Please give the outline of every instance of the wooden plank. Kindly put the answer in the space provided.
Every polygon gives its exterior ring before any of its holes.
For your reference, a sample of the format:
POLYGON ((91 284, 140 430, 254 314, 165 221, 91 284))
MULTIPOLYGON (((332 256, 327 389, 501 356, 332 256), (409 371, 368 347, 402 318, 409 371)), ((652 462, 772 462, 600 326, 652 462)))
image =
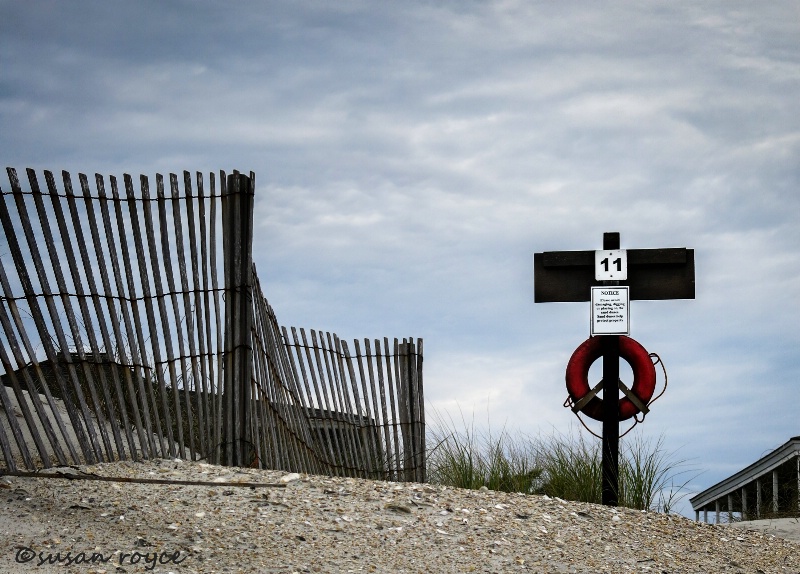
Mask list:
MULTIPOLYGON (((37 330, 41 335, 40 340, 48 360, 55 366, 58 362, 58 355, 48 334, 49 329, 27 270, 26 259, 22 252, 14 230, 10 222, 4 199, 0 195, 0 214, 10 249, 30 312, 37 330)), ((20 222, 37 276, 40 280, 42 295, 51 317, 58 315, 45 276, 43 284, 41 280, 45 273, 27 212, 22 191, 15 173, 9 172, 9 176, 20 222)), ((57 383, 82 453, 88 463, 95 462, 96 444, 87 438, 78 410, 85 411, 85 407, 76 406, 70 398, 67 388, 67 383, 59 369, 53 368, 57 383)), ((32 348, 25 334, 26 351, 35 367, 43 387, 47 387, 32 348)), ((58 343, 65 349, 66 345, 62 332, 58 343)), ((66 441, 66 432, 62 426, 62 431, 66 441)), ((79 456, 74 463, 81 464, 79 456)), ((24 334, 24 328, 19 333, 24 334)))
MULTIPOLYGON (((25 422, 28 427, 35 445, 39 453, 43 466, 47 468, 51 467, 50 458, 43 441, 39 434, 27 400, 23 393, 14 369, 9 358, 4 345, 0 345, 0 362, 10 381, 25 422)), ((25 378, 29 396, 34 405, 38 417, 45 429, 45 433, 53 445, 57 447, 59 460, 66 460, 56 438, 48 419, 44 414, 41 402, 38 398, 38 393, 30 391, 35 389, 27 369, 23 369, 23 377, 25 378), (32 399, 35 394, 36 400, 32 399)), ((35 466, 23 435, 16 416, 8 416, 8 421, 26 467, 33 470, 35 466)), ((15 340, 15 336, 4 305, 0 302, 0 321, 7 339, 15 354, 19 356, 19 347, 15 340)), ((7 281, 1 257, 0 260, 0 275, 5 288, 7 281)), ((8 468, 16 467, 13 457, 5 456, 8 468)), ((4 407, 6 413, 11 413, 10 402, 4 396, 4 407)), ((18 356, 16 364, 20 364, 18 356)))
MULTIPOLYGON (((61 379, 63 383, 62 392, 70 385, 76 399, 73 403, 72 395, 63 394, 62 398, 74 425, 78 426, 77 434, 80 442, 80 437, 84 431, 88 434, 88 444, 81 443, 87 462, 102 460, 103 454, 81 385, 69 351, 69 344, 61 323, 61 317, 55 302, 56 297, 51 288, 43 265, 44 261, 38 248, 38 242, 33 231, 24 201, 21 194, 15 197, 20 218, 24 222, 23 229, 30 254, 42 292, 45 304, 58 345, 58 350, 52 344, 52 333, 48 333, 44 320, 37 327, 46 354, 52 365, 57 380, 61 379), (62 373, 60 367, 66 364, 66 373, 62 373), (59 361, 59 349, 63 362, 59 361)), ((33 196, 35 205, 41 205, 41 194, 35 172, 29 169, 27 173, 33 196)), ((48 238, 51 243, 45 247, 51 254, 54 249, 52 242, 52 233, 48 236, 44 229, 46 243, 48 238)), ((77 329, 77 325, 73 317, 72 325, 77 329)), ((36 312, 33 318, 36 322, 36 312)))
POLYGON ((375 389, 372 383, 372 373, 369 371, 370 385, 367 384, 367 374, 365 371, 363 357, 358 339, 354 339, 354 344, 359 373, 359 379, 361 383, 367 420, 365 425, 368 445, 369 449, 367 463, 368 478, 382 478, 383 472, 383 467, 382 458, 380 450, 380 441, 378 437, 377 404, 375 400, 375 389), (370 397, 371 397, 374 410, 370 408, 370 397))
POLYGON ((274 398, 273 405, 279 413, 284 426, 286 446, 287 468, 308 471, 311 466, 308 450, 311 439, 308 421, 303 409, 303 402, 291 371, 290 362, 285 353, 285 347, 274 315, 261 294, 260 286, 254 272, 254 289, 257 296, 259 314, 263 328, 261 335, 264 348, 261 354, 263 362, 267 364, 270 377, 264 382, 271 388, 274 398))
MULTIPOLYGON (((217 426, 215 418, 215 401, 216 393, 214 388, 215 358, 212 351, 213 335, 211 320, 211 300, 209 272, 210 256, 208 244, 209 240, 207 233, 206 199, 204 193, 204 181, 201 172, 197 172, 197 187, 199 230, 200 236, 200 273, 194 280, 203 282, 199 285, 195 282, 195 289, 202 293, 202 301, 196 300, 196 307, 201 310, 198 315, 198 338, 199 350, 201 358, 200 365, 204 405, 208 423, 204 425, 207 435, 207 445, 206 456, 213 460, 214 430, 217 426)), ((208 200, 213 203, 214 199, 212 195, 208 200)))
POLYGON ((224 423, 223 409, 224 405, 224 381, 223 364, 225 359, 224 354, 224 342, 221 298, 222 294, 219 287, 217 268, 217 200, 220 196, 215 193, 215 175, 212 171, 209 176, 210 188, 209 246, 211 281, 213 295, 216 332, 216 355, 215 359, 217 378, 215 391, 212 397, 215 402, 216 411, 215 415, 214 460, 216 464, 222 464, 221 446, 223 441, 224 423))
MULTIPOLYGON (((270 307, 269 316, 271 326, 273 351, 280 359, 283 371, 292 389, 292 395, 296 405, 298 438, 302 452, 303 463, 308 472, 319 474, 323 473, 325 468, 324 458, 319 455, 317 447, 319 441, 311 426, 309 413, 313 412, 313 408, 311 394, 305 374, 303 372, 305 390, 301 386, 295 362, 292 356, 290 345, 285 328, 280 327, 274 314, 270 307)), ((254 280, 258 297, 264 307, 269 307, 263 295, 254 270, 254 280)))
MULTIPOLYGON (((54 248, 50 253, 51 261, 65 308, 92 399, 96 407, 95 411, 100 422, 99 426, 106 448, 108 460, 115 460, 116 456, 109 442, 106 431, 106 423, 110 424, 117 449, 117 454, 121 459, 125 459, 125 449, 118 423, 112 409, 113 402, 109 392, 105 372, 102 368, 95 366, 94 373, 88 364, 80 337, 80 331, 73 313, 69 293, 58 260, 58 256, 54 248), (103 396, 103 402, 99 401, 95 386, 99 386, 103 396), (109 417, 105 416, 104 409, 108 409, 109 417)), ((100 357, 100 347, 89 310, 86 296, 78 269, 72 241, 62 241, 62 247, 69 270, 81 315, 93 357, 100 357)), ((79 229, 68 230, 55 180, 51 172, 45 171, 46 182, 58 230, 62 238, 71 238, 85 249, 84 233, 79 229)), ((51 234, 50 227, 43 207, 37 204, 44 235, 51 234)), ((95 304, 97 318, 101 332, 107 332, 102 307, 95 304)), ((86 274, 90 292, 96 294, 94 274, 86 274)), ((96 231, 90 220, 92 231, 96 231)), ((54 243, 51 236, 50 244, 54 243)), ((116 397, 123 396, 117 393, 116 397)))
MULTIPOLYGON (((424 415, 424 402, 421 377, 421 355, 412 338, 408 337, 409 378, 411 423, 414 449, 414 482, 425 482, 425 459, 426 455, 424 415)), ((420 339, 417 344, 422 344, 420 339)))
MULTIPOLYGON (((28 369, 23 369, 23 378, 26 384, 30 399, 59 464, 66 464, 67 460, 39 398, 39 394, 32 380, 28 369)), ((36 358, 32 353, 17 304, 10 286, 1 257, 0 260, 0 280, 8 309, 13 319, 29 357, 36 358)), ((20 389, 15 386, 14 390, 26 421, 45 467, 50 467, 51 463, 43 443, 33 423, 33 419, 20 389)), ((18 366, 23 366, 27 363, 7 315, 4 305, 0 305, 0 319, 10 348, 18 366)), ((0 193, 0 217, 4 231, 8 237, 9 229, 15 234, 9 218, 4 193, 0 193)), ((45 395, 60 431, 64 435, 65 429, 49 390, 45 385, 45 395)), ((3 361, 5 372, 13 374, 13 369, 8 358, 4 356, 3 361)), ((71 456, 75 459, 79 456, 70 442, 68 445, 71 456)), ((32 468, 33 463, 28 456, 24 461, 28 468, 32 468)), ((27 450, 21 449, 24 457, 27 450)), ((38 363, 34 363, 34 367, 38 369, 38 363)), ((17 379, 12 375, 12 383, 17 379)), ((9 176, 14 171, 9 169, 9 176)))
MULTIPOLYGON (((199 367, 198 346, 199 342, 198 338, 202 340, 203 309, 200 293, 201 289, 196 231, 196 223, 194 209, 195 203, 200 204, 201 200, 192 196, 192 186, 191 175, 188 171, 184 171, 184 190, 186 213, 185 219, 189 236, 189 259, 191 267, 192 285, 189 285, 184 258, 182 234, 176 241, 179 251, 179 268, 181 275, 181 287, 183 292, 184 310, 189 346, 189 360, 196 401, 194 407, 198 417, 198 448, 203 453, 207 452, 206 430, 206 403, 202 401, 204 383, 199 367)), ((192 412, 190 407, 187 403, 187 408, 191 417, 192 412)), ((190 428, 194 428, 190 418, 189 422, 190 428)), ((177 213, 173 204, 173 216, 177 213)), ((179 222, 174 222, 177 229, 179 222)))
MULTIPOLYGON (((395 468, 395 479, 399 480, 402 475, 402 464, 400 456, 399 437, 398 433, 399 419, 397 413, 397 408, 395 402, 395 395, 392 374, 396 369, 396 364, 397 356, 394 354, 394 361, 392 360, 393 356, 390 351, 388 338, 384 337, 384 350, 386 361, 386 383, 389 393, 389 402, 391 413, 391 423, 393 435, 394 458, 395 468)), ((376 354, 380 365, 381 359, 380 354, 376 354)), ((399 392, 399 377, 396 377, 397 382, 399 392)))
MULTIPOLYGON (((0 449, 6 462, 6 468, 11 472, 17 472, 17 467, 14 455, 12 453, 10 444, 4 426, 0 424, 0 449)), ((8 417, 12 432, 23 456, 23 460, 26 465, 30 462, 31 467, 33 465, 30 455, 22 435, 20 426, 16 420, 12 423, 10 419, 17 419, 16 415, 8 417)), ((13 408, 7 393, 5 385, 0 384, 0 407, 2 407, 5 413, 13 413, 13 408)), ((6 371, 12 377, 16 378, 13 371, 6 371)), ((0 353, 5 354, 5 351, 0 344, 0 353)))
POLYGON ((381 345, 378 339, 375 340, 375 351, 377 382, 373 379, 373 365, 372 360, 373 356, 370 350, 370 340, 365 338, 365 347, 370 375, 370 384, 375 385, 376 383, 380 398, 381 425, 385 448, 383 460, 386 479, 389 479, 392 471, 391 464, 391 457, 392 447, 389 424, 389 419, 387 414, 385 385, 383 375, 382 365, 380 359, 381 345))
POLYGON ((294 406, 293 410, 294 416, 293 421, 296 438, 302 461, 303 468, 310 472, 319 465, 320 472, 322 467, 320 459, 313 447, 317 441, 312 430, 310 420, 310 412, 311 398, 303 390, 287 345, 273 310, 268 304, 262 293, 255 268, 253 272, 254 282, 258 300, 262 302, 262 306, 267 310, 270 329, 269 336, 269 353, 273 355, 280 366, 280 375, 289 393, 291 401, 294 406))
MULTIPOLYGON (((129 206, 139 269, 139 274, 148 325, 148 332, 153 360, 153 372, 157 382, 161 401, 161 417, 166 428, 167 451, 171 459, 179 455, 175 447, 177 440, 182 452, 184 444, 181 427, 177 424, 178 438, 174 436, 172 418, 168 404, 169 398, 162 366, 165 362, 162 357, 161 338, 167 346, 168 357, 172 355, 171 340, 168 330, 168 320, 164 302, 164 294, 161 278, 161 268, 158 258, 152 216, 148 178, 141 174, 140 179, 141 201, 146 235, 141 234, 138 213, 135 207, 138 202, 134 195, 132 181, 126 176, 126 189, 128 193, 129 206), (145 243, 150 256, 151 268, 148 274, 146 260, 145 243), (154 300, 160 316, 160 327, 155 315, 154 300), (150 278, 154 281, 155 296, 151 290, 150 278)), ((180 420, 180 405, 176 390, 173 385, 173 398, 176 411, 176 418, 180 420)))
POLYGON ((421 474, 417 480, 423 483, 427 482, 427 456, 426 433, 425 403, 424 396, 423 371, 423 338, 417 338, 416 371, 416 380, 418 403, 418 423, 420 427, 420 434, 421 446, 419 451, 421 459, 421 474))
MULTIPOLYGON (((175 288, 165 291, 163 285, 163 276, 173 279, 171 264, 159 259, 157 245, 161 244, 163 252, 169 255, 168 229, 165 225, 161 231, 159 239, 156 239, 148 180, 146 176, 140 176, 140 185, 142 192, 142 203, 152 279, 154 284, 155 294, 153 298, 157 306, 159 315, 156 324, 160 325, 163 339, 163 347, 156 341, 159 352, 164 351, 167 355, 160 360, 154 359, 155 372, 163 377, 167 395, 171 389, 173 414, 168 407, 165 413, 170 420, 169 427, 172 431, 173 438, 169 445, 171 456, 185 457, 186 443, 183 425, 184 412, 181 404, 176 365, 176 361, 182 363, 183 354, 180 348, 182 341, 182 333, 180 315, 177 309, 175 288), (177 354, 174 347, 167 304, 168 298, 171 300, 179 348, 177 354), (165 364, 168 372, 168 377, 164 377, 164 368, 165 364)), ((162 174, 156 174, 157 201, 158 209, 162 211, 165 198, 163 178, 162 174)), ((192 447, 190 456, 194 459, 194 451, 192 447)), ((169 405, 169 397, 165 402, 169 405)))
POLYGON ((343 414, 352 431, 347 433, 352 447, 353 461, 352 476, 363 476, 362 472, 365 450, 362 439, 358 431, 362 419, 357 388, 352 378, 348 376, 352 371, 352 364, 348 365, 348 369, 344 368, 346 364, 341 341, 337 335, 328 333, 328 340, 333 342, 333 349, 343 395, 345 399, 345 408, 343 414), (349 378, 351 384, 349 388, 347 382, 349 378))
MULTIPOLYGON (((139 310, 139 301, 137 295, 127 238, 127 225, 122 210, 122 202, 131 203, 130 198, 124 201, 120 196, 116 178, 110 176, 111 194, 119 238, 119 258, 122 262, 123 276, 117 278, 117 288, 121 294, 127 293, 127 297, 121 300, 125 329, 128 335, 128 347, 131 352, 133 367, 133 375, 138 385, 150 449, 148 457, 159 456, 165 458, 170 455, 164 450, 163 434, 159 417, 155 416, 155 430, 153 426, 153 418, 150 414, 157 414, 158 410, 152 390, 152 384, 145 385, 145 375, 147 364, 146 351, 147 345, 141 322, 142 314, 139 310), (125 281, 124 288, 121 280, 125 281)), ((119 264, 114 262, 118 256, 117 252, 111 252, 115 275, 120 272, 119 264)), ((88 189, 84 187, 84 196, 88 202, 88 189)), ((138 226, 138 215, 136 215, 136 225, 138 226)), ((127 176, 128 182, 131 176, 127 176)))
MULTIPOLYGON (((113 301, 107 301, 117 352, 121 358, 129 358, 129 362, 133 367, 133 376, 129 368, 124 369, 125 383, 130 399, 137 431, 141 453, 146 459, 156 454, 147 396, 140 373, 144 360, 141 355, 134 328, 134 319, 126 297, 125 287, 119 261, 121 252, 126 274, 130 277, 127 243, 124 234, 120 235, 120 243, 118 248, 115 240, 104 180, 97 174, 96 180, 104 231, 116 290, 120 307, 119 317, 113 301), (120 315, 125 327, 125 334, 123 334, 119 318, 120 315), (136 391, 137 387, 141 407, 141 411, 136 391), (124 352, 127 345, 128 353, 124 352)), ((112 201, 117 229, 126 229, 122 216, 122 207, 115 178, 111 176, 112 201)), ((101 278, 105 293, 113 293, 104 262, 100 264, 102 251, 98 234, 92 233, 95 251, 101 273, 101 278)), ((71 186, 68 182, 68 174, 64 173, 64 177, 67 196, 74 227, 80 226, 71 186)), ((92 200, 86 177, 81 175, 80 182, 88 213, 92 200)), ((130 443, 130 449, 135 453, 134 444, 130 443)), ((91 269, 90 265, 85 261, 85 269, 91 269)), ((135 460, 139 454, 133 454, 135 460)), ((134 299, 130 305, 135 305, 134 299)))
MULTIPOLYGON (((663 249, 628 249, 628 280, 619 283, 630 286, 630 297, 635 300, 693 299, 695 295, 694 250, 682 248, 663 249)), ((602 285, 595 280, 594 265, 594 251, 578 251, 574 252, 547 252, 534 254, 534 298, 536 302, 582 302, 590 300, 590 287, 602 285)))
POLYGON ((223 384, 221 389, 223 426, 222 432, 224 451, 224 459, 219 462, 225 465, 232 465, 234 458, 231 442, 234 432, 232 414, 234 406, 234 359, 232 351, 233 343, 233 334, 232 311, 230 307, 233 303, 229 284, 232 273, 230 268, 233 262, 233 248, 230 244, 232 239, 226 230, 230 227, 229 202, 226 174, 220 171, 221 213, 222 217, 223 263, 224 306, 223 313, 224 318, 223 329, 224 342, 221 369, 223 376, 223 384))
MULTIPOLYGON (((153 258, 155 240, 150 244, 151 264, 156 285, 156 297, 164 330, 167 366, 174 405, 180 457, 184 458, 186 439, 184 432, 184 411, 181 406, 180 395, 178 387, 179 379, 182 383, 189 442, 190 457, 194 460, 197 456, 195 445, 194 428, 187 384, 187 375, 183 345, 184 339, 178 294, 176 289, 172 259, 172 246, 169 241, 169 227, 164 180, 162 174, 156 174, 156 201, 158 214, 160 242, 162 249, 161 262, 153 258), (169 297, 178 348, 175 352, 169 325, 170 322, 164 300, 169 297), (165 294, 161 278, 162 272, 167 281, 167 289, 165 294), (180 380, 177 373, 176 363, 180 365, 180 380)), ((175 213, 174 197, 177 192, 174 174, 170 174, 173 215, 173 224, 176 237, 175 243, 178 243, 177 237, 181 218, 180 209, 175 213)), ((144 203, 149 206, 149 202, 144 203)))
POLYGON ((403 476, 405 481, 414 481, 413 466, 413 458, 414 448, 412 432, 410 405, 411 403, 409 374, 406 344, 400 345, 399 340, 395 337, 394 344, 396 379, 398 383, 398 407, 400 428, 403 444, 403 476))
MULTIPOLYGON (((330 374, 326 378, 327 364, 327 356, 324 352, 324 348, 317 342, 317 335, 314 329, 310 330, 311 340, 313 344, 312 348, 314 352, 314 362, 325 402, 323 408, 329 412, 333 412, 337 410, 335 401, 334 390, 329 383, 330 379, 330 374)), ((345 476, 346 457, 346 448, 344 444, 340 444, 339 435, 336 431, 336 426, 333 420, 331 419, 332 430, 331 431, 334 453, 338 453, 345 462, 343 465, 337 458, 332 458, 330 462, 336 471, 337 475, 345 476)), ((304 331, 301 331, 304 344, 307 344, 304 331)))
MULTIPOLYGON (((289 358, 293 376, 298 382, 302 379, 305 390, 305 399, 302 404, 307 410, 307 418, 311 418, 308 413, 314 413, 314 403, 312 391, 309 383, 307 371, 299 345, 295 328, 292 328, 294 344, 290 342, 286 328, 281 327, 284 344, 289 358)), ((315 473, 322 474, 328 472, 329 462, 324 453, 326 443, 320 440, 319 433, 308 423, 309 430, 308 445, 313 458, 313 468, 315 473)), ((317 404, 321 404, 319 397, 319 391, 314 380, 317 398, 317 404)))
POLYGON ((260 464, 265 465, 265 468, 283 468, 287 465, 281 461, 280 457, 286 453, 281 450, 280 444, 288 440, 284 431, 284 425, 279 422, 279 415, 273 410, 277 390, 273 383, 267 357, 263 335, 266 319, 263 308, 258 308, 256 314, 255 321, 256 333, 254 340, 254 345, 258 352, 254 353, 255 362, 254 372, 257 382, 256 386, 258 393, 254 402, 260 407, 263 446, 260 450, 259 456, 260 464))
MULTIPOLYGON (((198 456, 194 419, 190 399, 191 390, 188 383, 188 372, 186 365, 185 341, 183 327, 184 319, 189 326, 192 320, 191 304, 187 302, 188 283, 185 278, 186 269, 183 246, 181 214, 177 178, 175 174, 170 174, 171 205, 173 218, 172 222, 176 245, 170 246, 167 240, 169 231, 166 213, 166 201, 163 177, 157 173, 157 196, 159 215, 163 268, 167 280, 177 341, 179 347, 177 355, 173 352, 171 340, 167 340, 167 351, 176 412, 181 458, 185 457, 185 439, 183 430, 184 424, 183 417, 185 412, 190 456, 194 461, 198 456), (175 283, 171 252, 177 248, 176 256, 181 278, 181 292, 184 303, 184 317, 181 317, 179 301, 175 283), (176 361, 179 366, 184 400, 182 409, 178 388, 175 365, 176 361)), ((196 354, 193 337, 190 337, 190 358, 196 354)), ((168 329, 165 328, 165 339, 170 339, 168 329)))
MULTIPOLYGON (((102 301, 98 291, 95 279, 95 272, 90 265, 85 235, 74 222, 79 221, 77 212, 73 210, 76 201, 68 172, 62 172, 62 180, 73 225, 71 231, 67 225, 67 221, 63 211, 62 200, 59 196, 52 173, 45 172, 52 205, 58 224, 60 237, 73 237, 78 246, 78 250, 87 281, 88 295, 84 289, 80 275, 78 263, 71 241, 64 241, 64 247, 82 315, 86 324, 91 323, 86 295, 91 298, 102 340, 98 341, 94 329, 87 329, 91 351, 98 357, 104 347, 109 355, 113 347, 105 318, 102 301)), ((98 369, 100 374, 100 383, 112 423, 112 431, 118 446, 117 455, 122 461, 127 458, 126 449, 121 440, 118 423, 111 410, 113 404, 117 403, 127 444, 127 448, 134 460, 137 456, 118 373, 115 367, 111 371, 113 381, 116 401, 110 395, 104 369, 98 369)), ((98 226, 91 201, 87 210, 89 230, 94 242, 100 274, 105 281, 104 285, 108 284, 108 275, 98 236, 98 226)), ((110 287, 104 293, 111 294, 110 287)), ((113 303, 109 307, 113 314, 113 303)))
MULTIPOLYGON (((260 406, 262 434, 264 444, 261 455, 263 458, 261 463, 264 468, 283 468, 287 465, 280 458, 285 454, 281 448, 281 444, 286 442, 285 426, 279 422, 280 414, 274 409, 277 393, 272 377, 265 350, 254 353, 255 361, 255 372, 258 382, 257 387, 260 393, 257 397, 257 402, 260 406)), ((262 308, 256 315, 255 324, 259 333, 263 332, 265 319, 262 308)), ((263 339, 257 335, 254 340, 254 344, 263 345, 263 339)))
MULTIPOLYGON (((314 367, 315 364, 311 354, 306 335, 305 330, 301 328, 302 346, 308 366, 308 373, 311 378, 317 405, 316 409, 321 412, 327 404, 327 395, 324 402, 320 388, 325 392, 324 385, 319 384, 314 367)), ((325 461, 326 471, 336 475, 335 457, 333 447, 333 438, 326 440, 322 440, 319 431, 315 431, 315 435, 316 443, 327 448, 327 453, 323 452, 320 457, 325 461)), ((297 333, 296 328, 292 327, 294 346, 298 362, 304 381, 307 381, 305 363, 303 360, 303 355, 300 351, 301 347, 297 337, 297 333)), ((334 433, 333 423, 328 416, 322 420, 323 425, 322 432, 328 432, 328 437, 333 437, 334 433)), ((309 407, 313 413, 315 408, 313 403, 309 402, 309 407)), ((312 394, 309 392, 308 397, 312 394)))
MULTIPOLYGON (((327 410, 334 424, 334 438, 339 442, 334 451, 339 455, 335 462, 344 476, 349 476, 350 469, 354 467, 353 451, 346 433, 337 431, 341 430, 339 421, 333 418, 333 413, 342 413, 345 406, 340 391, 336 374, 336 363, 325 341, 325 334, 319 332, 319 342, 322 360, 320 367, 324 366, 324 373, 320 371, 320 382, 330 393, 333 402, 327 410)), ((311 330, 312 340, 316 346, 315 332, 311 330)))

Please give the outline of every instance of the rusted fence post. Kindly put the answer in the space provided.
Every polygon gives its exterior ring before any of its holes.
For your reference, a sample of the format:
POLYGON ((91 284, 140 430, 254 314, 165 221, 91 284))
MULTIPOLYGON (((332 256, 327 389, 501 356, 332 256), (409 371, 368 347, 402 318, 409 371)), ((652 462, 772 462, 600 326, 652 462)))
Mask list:
POLYGON ((252 171, 249 177, 235 171, 228 178, 222 196, 223 248, 225 283, 225 313, 224 380, 223 449, 226 465, 245 466, 250 465, 253 446, 251 427, 251 386, 253 363, 253 349, 251 337, 253 318, 252 238, 253 228, 253 211, 255 175, 252 171))

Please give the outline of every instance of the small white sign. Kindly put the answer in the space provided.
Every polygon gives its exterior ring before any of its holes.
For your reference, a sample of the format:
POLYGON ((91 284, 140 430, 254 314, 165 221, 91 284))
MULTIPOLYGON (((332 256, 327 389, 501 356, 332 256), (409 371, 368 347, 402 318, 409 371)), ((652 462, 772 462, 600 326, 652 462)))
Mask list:
POLYGON ((629 316, 629 286, 613 286, 611 287, 591 287, 591 335, 630 335, 629 316))
POLYGON ((597 250, 595 253, 595 279, 598 281, 605 281, 618 280, 622 281, 627 280, 627 250, 597 250))

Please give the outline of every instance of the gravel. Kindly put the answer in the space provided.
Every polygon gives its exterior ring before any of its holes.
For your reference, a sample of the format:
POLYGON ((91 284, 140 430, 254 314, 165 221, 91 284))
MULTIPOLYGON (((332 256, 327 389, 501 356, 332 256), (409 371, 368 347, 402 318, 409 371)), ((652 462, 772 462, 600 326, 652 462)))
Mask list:
POLYGON ((154 460, 73 467, 48 472, 129 479, 203 481, 205 485, 150 484, 5 476, 0 479, 0 572, 11 574, 41 572, 100 574, 131 572, 263 573, 344 572, 396 573, 529 572, 556 573, 636 572, 669 573, 800 573, 800 546, 795 542, 759 532, 698 523, 683 517, 569 502, 543 496, 465 490, 433 485, 340 478, 217 466, 176 460, 154 460))

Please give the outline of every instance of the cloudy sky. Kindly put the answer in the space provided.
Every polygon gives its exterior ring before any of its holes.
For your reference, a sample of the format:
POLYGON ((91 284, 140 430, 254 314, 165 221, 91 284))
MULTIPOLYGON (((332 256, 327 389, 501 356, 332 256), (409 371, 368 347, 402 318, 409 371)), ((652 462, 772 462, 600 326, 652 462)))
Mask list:
POLYGON ((696 252, 697 300, 632 302, 632 336, 666 362, 670 388, 641 426, 644 437, 664 437, 666 446, 704 472, 689 486, 696 492, 737 471, 800 432, 796 418, 800 379, 800 113, 800 6, 795 2, 712 2, 345 1, 221 2, 27 2, 0 0, 0 157, 4 166, 114 175, 202 171, 256 171, 255 259, 266 294, 282 324, 337 332, 342 338, 421 337, 425 340, 425 391, 429 409, 526 435, 576 431, 574 415, 564 407, 564 369, 573 349, 588 336, 589 303, 533 304, 533 252, 599 249, 604 231, 620 231, 623 248, 690 247, 696 252))

